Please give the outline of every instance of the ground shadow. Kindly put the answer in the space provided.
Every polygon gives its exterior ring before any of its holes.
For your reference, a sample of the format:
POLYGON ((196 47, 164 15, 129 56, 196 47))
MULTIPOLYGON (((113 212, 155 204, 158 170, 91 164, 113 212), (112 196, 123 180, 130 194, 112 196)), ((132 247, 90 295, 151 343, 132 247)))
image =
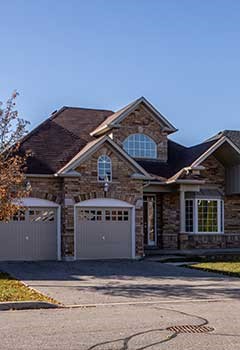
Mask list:
POLYGON ((56 288, 70 292, 72 290, 79 295, 79 299, 86 293, 94 293, 99 296, 111 296, 112 303, 120 297, 122 301, 131 299, 136 301, 141 299, 153 300, 157 298, 184 298, 195 299, 218 298, 239 298, 240 292, 240 279, 207 272, 148 261, 78 261, 74 262, 18 262, 0 263, 0 271, 5 271, 25 281, 31 281, 30 285, 33 287, 56 288))

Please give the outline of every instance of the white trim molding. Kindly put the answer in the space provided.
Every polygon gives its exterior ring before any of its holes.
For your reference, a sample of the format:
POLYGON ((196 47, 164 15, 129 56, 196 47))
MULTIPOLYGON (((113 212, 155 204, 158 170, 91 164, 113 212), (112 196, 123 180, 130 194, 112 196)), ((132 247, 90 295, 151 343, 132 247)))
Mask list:
POLYGON ((187 231, 186 228, 186 219, 185 210, 184 213, 184 225, 183 230, 185 230, 181 233, 185 233, 191 235, 196 234, 205 235, 224 234, 224 200, 220 198, 203 197, 199 197, 198 199, 197 195, 195 198, 185 198, 184 209, 186 208, 186 201, 191 201, 192 203, 193 216, 192 219, 193 230, 191 231, 187 231), (200 201, 213 201, 217 202, 217 225, 218 231, 199 231, 198 216, 198 202, 200 201))
POLYGON ((116 112, 109 116, 111 120, 106 119, 106 122, 101 125, 101 126, 96 128, 93 132, 90 133, 91 136, 100 135, 114 127, 119 127, 119 123, 137 108, 141 103, 146 106, 162 125, 167 133, 172 133, 177 131, 177 129, 152 105, 146 98, 142 96, 128 105, 124 107, 120 110, 116 112))
POLYGON ((118 207, 132 208, 135 206, 126 202, 121 200, 109 198, 95 198, 93 199, 85 200, 81 202, 76 203, 75 206, 76 207, 118 207))
POLYGON ((207 158, 219 148, 222 144, 226 142, 240 155, 240 150, 228 137, 224 136, 221 138, 215 143, 205 152, 197 159, 191 164, 191 168, 193 168, 197 167, 207 158))
POLYGON ((118 151, 120 155, 126 159, 132 166, 149 179, 152 179, 152 175, 151 177, 148 172, 142 167, 132 158, 119 146, 109 137, 106 135, 98 139, 93 141, 88 144, 77 154, 62 168, 54 175, 57 176, 62 176, 63 174, 67 174, 69 171, 74 170, 85 160, 92 154, 103 144, 107 142, 114 148, 118 151))
POLYGON ((56 203, 48 200, 32 197, 23 197, 25 198, 15 199, 12 201, 18 205, 20 205, 26 207, 54 207, 58 208, 59 206, 60 205, 56 203))

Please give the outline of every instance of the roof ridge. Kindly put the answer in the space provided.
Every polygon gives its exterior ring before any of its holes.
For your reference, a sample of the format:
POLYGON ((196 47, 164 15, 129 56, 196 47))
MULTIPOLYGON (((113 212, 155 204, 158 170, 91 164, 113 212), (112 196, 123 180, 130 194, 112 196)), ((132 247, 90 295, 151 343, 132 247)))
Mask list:
POLYGON ((168 139, 168 141, 182 147, 183 148, 187 149, 188 147, 184 145, 182 145, 182 144, 175 141, 171 139, 168 139))
POLYGON ((217 139, 209 139, 207 140, 194 145, 186 147, 187 150, 188 148, 188 150, 199 146, 205 144, 215 142, 217 142, 217 139))
POLYGON ((115 112, 109 109, 98 108, 94 108, 83 107, 71 106, 64 106, 61 108, 68 109, 73 109, 88 110, 97 111, 101 111, 105 112, 104 111, 113 113, 115 112))

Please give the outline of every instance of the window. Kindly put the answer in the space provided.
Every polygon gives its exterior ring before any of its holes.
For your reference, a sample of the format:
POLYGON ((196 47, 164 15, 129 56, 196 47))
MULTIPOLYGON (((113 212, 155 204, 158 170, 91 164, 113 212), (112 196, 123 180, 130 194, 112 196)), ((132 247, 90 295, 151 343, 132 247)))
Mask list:
POLYGON ((21 210, 19 210, 13 215, 12 220, 15 221, 25 221, 25 213, 26 215, 25 211, 20 209, 21 210))
POLYGON ((99 209, 82 209, 78 211, 78 219, 81 221, 129 221, 129 212, 128 210, 110 209, 103 210, 99 209))
POLYGON ((98 181, 104 182, 105 181, 112 181, 112 166, 110 157, 109 157, 105 155, 101 155, 98 160, 98 181))
POLYGON ((124 149, 130 156, 138 158, 156 158, 157 156, 157 150, 156 143, 149 137, 143 134, 132 134, 125 139, 123 143, 123 147, 124 149))
POLYGON ((55 220, 55 216, 54 211, 49 209, 31 209, 30 211, 29 209, 29 214, 30 222, 52 222, 55 220))
POLYGON ((95 210, 95 209, 93 210, 80 210, 78 213, 78 217, 80 221, 102 221, 103 215, 103 211, 99 209, 100 210, 95 210))
POLYGON ((198 232, 216 232, 220 231, 218 228, 218 204, 217 200, 198 200, 197 204, 198 206, 198 232))
POLYGON ((201 199, 197 198, 195 199, 187 199, 185 202, 185 231, 191 233, 223 233, 224 229, 224 204, 223 200, 219 199, 201 199))

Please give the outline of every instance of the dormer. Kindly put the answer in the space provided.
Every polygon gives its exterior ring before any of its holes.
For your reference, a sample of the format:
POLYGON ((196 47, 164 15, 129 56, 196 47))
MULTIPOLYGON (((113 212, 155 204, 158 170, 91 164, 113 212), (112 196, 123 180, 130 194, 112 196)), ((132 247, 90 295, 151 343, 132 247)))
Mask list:
POLYGON ((114 113, 104 120, 90 135, 97 137, 106 134, 111 135, 112 139, 117 143, 132 157, 138 159, 149 159, 151 160, 156 159, 165 162, 167 161, 168 135, 178 130, 143 97, 141 97, 115 113, 114 113))

